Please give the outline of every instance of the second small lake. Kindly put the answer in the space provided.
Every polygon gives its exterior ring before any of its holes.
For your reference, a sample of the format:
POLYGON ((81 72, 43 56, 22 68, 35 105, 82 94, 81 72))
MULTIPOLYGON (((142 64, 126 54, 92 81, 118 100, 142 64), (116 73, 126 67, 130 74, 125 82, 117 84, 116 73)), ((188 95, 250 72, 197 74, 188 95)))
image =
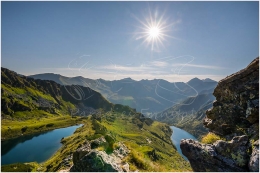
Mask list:
POLYGON ((77 126, 73 126, 65 128, 58 129, 43 133, 26 136, 18 137, 18 138, 5 141, 1 142, 1 165, 10 164, 20 162, 22 163, 35 161, 39 163, 43 162, 50 158, 62 145, 60 142, 62 137, 66 137, 72 135, 76 129, 83 125, 75 125, 77 126))
POLYGON ((189 160, 182 154, 182 152, 180 148, 180 143, 182 139, 192 139, 197 140, 194 136, 187 132, 181 129, 174 126, 171 126, 172 131, 173 129, 173 135, 172 133, 171 139, 175 146, 176 146, 177 150, 185 160, 189 160))

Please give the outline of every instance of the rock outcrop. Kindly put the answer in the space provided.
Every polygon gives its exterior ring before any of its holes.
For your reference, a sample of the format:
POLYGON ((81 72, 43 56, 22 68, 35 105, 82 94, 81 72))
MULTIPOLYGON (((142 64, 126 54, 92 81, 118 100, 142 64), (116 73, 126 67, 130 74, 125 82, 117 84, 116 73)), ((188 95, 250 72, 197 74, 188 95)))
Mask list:
POLYGON ((213 94, 216 98, 216 100, 213 104, 213 108, 207 111, 206 114, 207 115, 204 121, 204 125, 211 131, 221 136, 224 136, 230 140, 235 136, 244 134, 245 133, 249 135, 250 137, 256 135, 255 138, 258 138, 259 112, 259 58, 256 58, 244 69, 236 73, 231 75, 220 81, 215 89, 213 94))
POLYGON ((107 162, 109 159, 104 156, 108 156, 107 155, 101 151, 93 150, 92 150, 82 158, 77 162, 76 162, 70 170, 72 172, 112 172, 123 171, 121 170, 117 170, 117 168, 114 168, 113 165, 107 162))
POLYGON ((189 160, 194 171, 200 172, 201 171, 211 171, 215 172, 219 171, 224 172, 228 171, 230 172, 237 171, 241 172, 250 171, 259 171, 259 141, 258 143, 259 135, 259 58, 256 58, 244 69, 236 73, 231 75, 220 81, 215 89, 213 94, 216 98, 216 100, 213 104, 213 108, 206 111, 206 116, 203 123, 209 130, 209 131, 218 135, 225 140, 219 140, 211 144, 202 144, 190 139, 182 140, 180 145, 181 145, 182 152, 189 160))
POLYGON ((86 141, 83 146, 82 146, 76 150, 73 154, 73 164, 75 164, 71 167, 70 172, 129 172, 129 165, 128 163, 123 161, 123 159, 127 156, 130 151, 127 148, 123 143, 118 143, 118 148, 113 151, 113 153, 109 154, 108 155, 105 151, 101 151, 91 148, 93 147, 95 148, 104 143, 106 143, 105 137, 101 137, 97 139, 92 141, 86 141))
POLYGON ((234 137, 230 142, 219 140, 212 144, 202 144, 196 141, 189 139, 183 139, 181 142, 181 148, 183 153, 189 160, 194 171, 199 172, 207 172, 211 171, 216 172, 234 172, 232 171, 241 172, 248 172, 247 165, 249 157, 247 151, 249 147, 248 144, 248 137, 244 135, 245 136, 234 137))

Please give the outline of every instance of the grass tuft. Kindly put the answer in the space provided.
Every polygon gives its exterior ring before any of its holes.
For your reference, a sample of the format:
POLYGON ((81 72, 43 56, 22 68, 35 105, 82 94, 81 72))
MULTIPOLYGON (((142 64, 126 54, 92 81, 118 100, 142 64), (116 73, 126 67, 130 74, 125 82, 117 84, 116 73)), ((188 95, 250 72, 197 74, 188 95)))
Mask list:
POLYGON ((211 144, 217 141, 217 140, 221 140, 223 139, 219 136, 213 133, 209 133, 203 137, 202 138, 201 142, 205 144, 211 144))

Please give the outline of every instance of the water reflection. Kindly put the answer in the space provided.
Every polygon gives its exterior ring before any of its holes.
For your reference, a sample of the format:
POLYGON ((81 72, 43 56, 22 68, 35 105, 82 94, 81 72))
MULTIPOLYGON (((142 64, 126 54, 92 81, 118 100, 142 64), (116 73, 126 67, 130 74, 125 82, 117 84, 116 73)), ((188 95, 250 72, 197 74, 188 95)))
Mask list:
POLYGON ((37 137, 41 135, 49 133, 50 131, 48 132, 43 132, 35 134, 30 135, 22 136, 12 139, 5 141, 1 141, 1 156, 5 155, 8 152, 17 145, 21 143, 24 143, 25 141, 33 139, 35 137, 37 137))
POLYGON ((46 161, 49 158, 63 145, 60 142, 60 141, 62 137, 66 137, 72 135, 76 129, 83 125, 75 125, 77 126, 73 126, 65 128, 57 129, 52 131, 25 136, 22 136, 18 138, 9 140, 7 141, 3 141, 1 147, 2 152, 1 155, 1 163, 2 165, 20 162, 22 163, 35 161, 39 163, 46 161))

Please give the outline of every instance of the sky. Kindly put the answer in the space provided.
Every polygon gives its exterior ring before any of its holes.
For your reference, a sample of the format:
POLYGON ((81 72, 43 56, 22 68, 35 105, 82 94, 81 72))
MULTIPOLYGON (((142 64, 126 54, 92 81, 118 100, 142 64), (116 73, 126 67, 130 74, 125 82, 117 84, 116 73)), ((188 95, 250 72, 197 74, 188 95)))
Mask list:
POLYGON ((259 2, 169 2, 5 2, 1 1, 1 66, 25 75, 30 75, 42 73, 55 73, 70 77, 79 76, 94 79, 118 80, 124 78, 130 77, 135 80, 148 79, 163 79, 173 82, 182 81, 186 82, 195 77, 202 79, 209 78, 218 81, 244 68, 255 58, 259 56, 259 2))

